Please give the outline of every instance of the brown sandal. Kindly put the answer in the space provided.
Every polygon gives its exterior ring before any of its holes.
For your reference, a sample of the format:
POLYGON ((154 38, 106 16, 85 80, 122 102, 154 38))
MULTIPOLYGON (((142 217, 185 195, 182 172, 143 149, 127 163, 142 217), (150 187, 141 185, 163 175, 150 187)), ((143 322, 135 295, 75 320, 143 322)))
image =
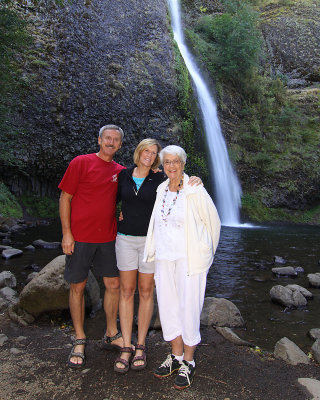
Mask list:
POLYGON ((144 345, 138 344, 135 347, 136 350, 141 350, 143 351, 142 355, 139 356, 135 355, 132 360, 131 363, 131 369, 137 371, 142 370, 146 367, 147 363, 146 358, 146 348, 144 345), (139 365, 138 365, 133 364, 137 361, 141 361, 139 360, 143 361, 143 364, 139 365))
POLYGON ((133 349, 129 347, 122 347, 120 351, 120 357, 117 358, 114 363, 114 371, 120 373, 125 373, 129 370, 130 362, 131 357, 133 352, 133 349), (129 359, 127 360, 121 358, 121 353, 130 353, 129 359), (124 364, 124 368, 117 367, 117 363, 121 363, 123 366, 124 364))

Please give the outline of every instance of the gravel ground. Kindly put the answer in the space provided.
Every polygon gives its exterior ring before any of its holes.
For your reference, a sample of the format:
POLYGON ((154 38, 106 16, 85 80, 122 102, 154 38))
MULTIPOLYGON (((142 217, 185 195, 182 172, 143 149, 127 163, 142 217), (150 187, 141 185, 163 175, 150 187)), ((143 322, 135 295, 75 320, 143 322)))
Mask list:
POLYGON ((9 338, 0 348, 0 400, 32 400, 36 399, 47 400, 57 399, 62 400, 122 400, 144 399, 153 400, 165 399, 226 400, 240 399, 245 400, 297 400, 310 399, 296 380, 300 377, 320 379, 320 368, 318 364, 292 366, 274 358, 269 354, 256 352, 246 347, 236 346, 228 342, 212 328, 206 328, 202 333, 202 342, 199 346, 196 355, 197 370, 192 387, 179 392, 173 388, 173 376, 160 380, 153 377, 153 369, 164 360, 169 350, 168 344, 163 342, 160 331, 152 331, 147 340, 147 349, 148 364, 145 370, 138 372, 130 370, 123 375, 113 372, 113 363, 117 355, 116 351, 106 351, 101 348, 101 342, 95 338, 90 338, 86 349, 87 361, 84 370, 73 370, 67 367, 66 361, 69 353, 72 332, 47 318, 42 319, 27 327, 20 326, 13 322, 5 315, 0 315, 0 332, 9 338))

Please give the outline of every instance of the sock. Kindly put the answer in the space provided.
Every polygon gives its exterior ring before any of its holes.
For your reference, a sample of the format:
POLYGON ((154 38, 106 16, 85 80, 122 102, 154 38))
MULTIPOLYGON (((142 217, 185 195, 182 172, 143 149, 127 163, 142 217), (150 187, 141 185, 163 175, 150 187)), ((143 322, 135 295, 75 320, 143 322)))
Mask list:
POLYGON ((186 361, 190 364, 195 368, 195 362, 193 359, 192 361, 184 360, 186 361))
POLYGON ((174 354, 172 354, 174 357, 175 358, 181 363, 183 360, 183 354, 179 356, 174 354))

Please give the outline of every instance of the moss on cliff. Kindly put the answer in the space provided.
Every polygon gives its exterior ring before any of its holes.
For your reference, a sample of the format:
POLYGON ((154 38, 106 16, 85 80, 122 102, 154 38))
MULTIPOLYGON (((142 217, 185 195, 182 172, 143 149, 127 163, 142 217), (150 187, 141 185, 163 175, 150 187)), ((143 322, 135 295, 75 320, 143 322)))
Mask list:
POLYGON ((199 150, 204 148, 204 140, 200 134, 201 128, 197 126, 195 116, 198 112, 190 76, 178 48, 174 43, 176 65, 177 81, 177 88, 179 100, 179 108, 181 115, 179 123, 182 134, 183 146, 188 156, 188 161, 186 165, 186 172, 190 174, 200 176, 204 182, 208 182, 209 175, 205 153, 199 150))

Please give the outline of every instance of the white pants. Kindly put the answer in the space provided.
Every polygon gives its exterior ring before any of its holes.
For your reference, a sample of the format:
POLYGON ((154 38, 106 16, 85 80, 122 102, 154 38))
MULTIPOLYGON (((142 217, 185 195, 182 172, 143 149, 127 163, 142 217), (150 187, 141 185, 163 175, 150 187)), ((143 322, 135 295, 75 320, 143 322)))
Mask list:
POLYGON ((158 304, 161 324, 164 340, 171 341, 177 337, 182 336, 183 343, 189 346, 197 345, 201 341, 200 330, 200 316, 203 305, 206 285, 207 272, 202 273, 189 276, 187 274, 187 262, 184 258, 174 261, 156 260, 155 279, 158 304))

